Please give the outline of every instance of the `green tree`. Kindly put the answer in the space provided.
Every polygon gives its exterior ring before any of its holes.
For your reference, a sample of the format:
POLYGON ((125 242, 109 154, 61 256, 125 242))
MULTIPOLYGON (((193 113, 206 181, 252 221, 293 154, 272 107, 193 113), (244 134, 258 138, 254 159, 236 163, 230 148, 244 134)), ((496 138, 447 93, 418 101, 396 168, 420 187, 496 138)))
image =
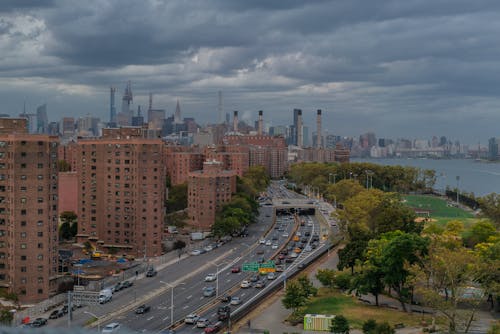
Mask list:
POLYGON ((235 232, 240 230, 241 229, 241 225, 237 217, 229 216, 228 216, 220 218, 216 220, 212 226, 212 234, 217 237, 221 237, 226 235, 230 235, 235 232))
POLYGON ((328 288, 332 289, 335 285, 335 271, 331 269, 325 268, 327 269, 318 269, 318 271, 315 276, 322 285, 328 288))
POLYGON ((71 239, 75 237, 77 233, 77 214, 72 211, 65 211, 60 214, 60 218, 62 222, 62 223, 59 229, 59 235, 61 239, 67 240, 71 239))
POLYGON ((325 194, 325 199, 332 201, 336 199, 337 203, 343 203, 349 199, 357 195, 361 192, 365 190, 357 181, 353 180, 342 180, 334 184, 330 184, 327 188, 325 194))
POLYGON ((382 200, 378 207, 373 211, 375 211, 373 219, 374 221, 374 229, 373 233, 380 234, 392 231, 399 230, 409 233, 415 233, 419 234, 422 230, 424 224, 419 224, 415 223, 415 215, 414 211, 402 203, 399 195, 392 194, 388 194, 383 196, 382 200))
POLYGON ((486 242, 490 237, 500 235, 493 224, 486 220, 480 220, 471 227, 464 238, 465 243, 468 247, 473 248, 477 244, 486 242))
POLYGON ((351 237, 350 241, 343 248, 338 251, 339 261, 337 268, 342 271, 345 268, 351 268, 351 273, 354 273, 354 268, 357 261, 364 261, 365 257, 365 251, 368 245, 368 242, 372 236, 368 230, 364 229, 357 225, 353 225, 348 227, 348 232, 351 237))
POLYGON ((380 239, 374 239, 370 241, 367 250, 367 265, 378 266, 382 271, 384 284, 396 292, 398 298, 404 311, 406 311, 406 305, 405 303, 408 299, 410 292, 410 287, 409 285, 411 276, 410 267, 421 263, 421 259, 427 254, 427 248, 429 243, 428 239, 415 234, 411 234, 399 231, 386 233, 381 235, 380 239))
POLYGON ((377 325, 373 333, 376 334, 393 334, 395 333, 395 329, 387 322, 382 322, 384 323, 377 324, 377 325))
POLYGON ((186 247, 186 243, 182 240, 177 240, 174 242, 173 249, 182 249, 186 247))
POLYGON ((352 275, 346 272, 340 272, 335 275, 335 286, 342 290, 347 290, 351 289, 352 285, 352 275))
POLYGON ((343 334, 348 334, 349 332, 349 323, 347 319, 342 315, 336 315, 333 320, 331 325, 330 332, 334 333, 343 334))
POLYGON ((176 185, 169 188, 168 197, 165 204, 166 206, 166 213, 172 213, 177 211, 184 210, 187 206, 187 190, 188 192, 187 182, 182 184, 176 185))
POLYGON ((364 334, 374 334, 377 327, 377 322, 373 319, 368 319, 363 323, 362 330, 364 334))
POLYGON ((385 285, 383 280, 384 278, 384 273, 381 267, 378 265, 373 264, 373 262, 367 262, 363 267, 360 273, 355 276, 353 282, 353 287, 357 289, 359 293, 363 294, 370 293, 375 297, 375 302, 376 306, 379 306, 379 295, 383 292, 385 285))
POLYGON ((311 281, 308 277, 307 275, 303 274, 298 277, 297 282, 298 282, 303 293, 306 298, 310 298, 312 296, 316 296, 317 294, 317 288, 313 285, 311 281))
POLYGON ((484 216, 489 218, 495 223, 497 227, 500 227, 500 194, 492 193, 488 195, 480 198, 479 197, 478 202, 479 202, 481 211, 484 216))
POLYGON ((287 285, 284 296, 282 300, 283 305, 288 309, 291 309, 294 314, 298 309, 306 304, 307 300, 305 296, 299 283, 295 281, 289 281, 287 285))

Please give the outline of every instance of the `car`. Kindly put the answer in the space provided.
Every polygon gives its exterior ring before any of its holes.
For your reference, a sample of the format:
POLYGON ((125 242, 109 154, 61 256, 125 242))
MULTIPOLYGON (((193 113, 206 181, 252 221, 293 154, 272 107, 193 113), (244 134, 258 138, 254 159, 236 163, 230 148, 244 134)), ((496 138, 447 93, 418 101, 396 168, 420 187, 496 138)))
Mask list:
POLYGON ((296 247, 294 250, 295 253, 301 253, 301 251, 302 251, 300 247, 296 247))
POLYGON ((265 258, 264 257, 260 257, 258 260, 259 263, 264 263, 265 262, 265 258))
POLYGON ((319 241, 319 235, 315 234, 311 237, 313 238, 310 240, 314 241, 312 242, 319 241))
POLYGON ((284 260, 286 257, 286 255, 284 254, 280 254, 278 257, 279 260, 284 260))
POLYGON ((289 233, 286 232, 282 234, 282 237, 287 238, 289 237, 289 233))
POLYGON ((60 309, 58 309, 53 311, 52 311, 50 315, 49 314, 49 319, 56 319, 64 316, 64 312, 60 309))
POLYGON ((136 315, 137 314, 142 314, 146 313, 150 311, 150 306, 148 306, 144 304, 140 306, 135 310, 136 315))
POLYGON ((41 327, 47 324, 47 319, 43 318, 37 318, 31 323, 31 327, 32 327, 36 328, 41 327))
POLYGON ((157 275, 157 271, 153 268, 149 268, 146 273, 146 277, 153 277, 157 275))
POLYGON ((62 307, 61 312, 62 310, 63 314, 67 314, 69 312, 69 308, 67 304, 66 304, 62 307))
POLYGON ((293 237, 293 241, 297 242, 298 241, 300 240, 300 237, 296 235, 293 237))
POLYGON ((272 245, 272 241, 271 240, 267 240, 265 244, 267 246, 271 246, 272 245))
POLYGON ((219 321, 214 324, 208 325, 204 330, 204 332, 205 334, 214 333, 218 332, 222 327, 222 323, 219 321))
POLYGON ((260 280, 256 282, 254 286, 256 288, 261 288, 265 287, 265 282, 262 280, 260 280))
POLYGON ((118 332, 121 327, 121 324, 117 323, 118 322, 114 322, 107 325, 102 329, 102 333, 111 333, 118 332))
POLYGON ((297 231, 296 234, 296 236, 301 237, 302 235, 303 234, 299 231, 297 231))
POLYGON ((189 324, 193 324, 197 323, 198 319, 200 318, 197 314, 193 313, 188 315, 187 315, 185 319, 184 318, 184 323, 189 324))
POLYGON ((196 256, 201 254, 201 251, 197 249, 193 250, 190 252, 190 255, 196 256))
POLYGON ((115 284, 114 289, 115 292, 119 291, 123 289, 123 285, 122 282, 119 282, 115 284))
POLYGON ((221 297, 221 302, 228 303, 226 302, 230 302, 231 298, 231 296, 229 295, 225 295, 221 297))
POLYGON ((232 274, 233 273, 239 273, 241 272, 241 268, 238 266, 234 267, 231 269, 232 274))
POLYGON ((278 236, 277 235, 273 235, 271 239, 273 241, 274 241, 278 240, 278 236))
POLYGON ((266 240, 264 239, 260 239, 259 242, 259 244, 265 244, 266 242, 266 240))
POLYGON ((211 297, 215 295, 216 293, 216 289, 214 287, 210 286, 203 288, 203 296, 206 297, 211 297))
POLYGON ((293 258, 297 258, 298 257, 298 253, 294 252, 290 254, 290 257, 293 258))
POLYGON ((309 231, 307 231, 303 234, 307 237, 311 235, 311 232, 309 231))
POLYGON ((199 318, 196 324, 196 327, 200 328, 204 328, 208 326, 210 323, 209 319, 205 318, 199 318))
POLYGON ((288 256, 285 260, 286 263, 291 263, 293 262, 295 258, 291 256, 288 256))
POLYGON ((271 272, 267 274, 267 279, 270 280, 274 280, 276 278, 276 274, 273 272, 271 272))
POLYGON ((273 249, 277 249, 278 248, 278 244, 274 244, 270 247, 273 249))
POLYGON ((231 299, 231 300, 230 304, 233 305, 237 305, 241 304, 241 298, 237 296, 233 296, 231 299))
POLYGON ((309 252, 312 251, 312 246, 308 245, 306 245, 306 247, 304 249, 305 252, 309 252))
POLYGON ((126 280, 126 281, 123 282, 122 285, 123 288, 128 288, 132 286, 133 286, 133 282, 131 281, 126 280))
POLYGON ((250 288, 251 286, 251 282, 247 280, 243 280, 240 285, 241 288, 250 288))
POLYGON ((258 255, 264 254, 264 250, 262 249, 258 249, 256 253, 258 255))
POLYGON ((306 266, 304 262, 302 262, 296 267, 299 269, 304 269, 306 266))
POLYGON ((213 250, 213 247, 210 245, 208 245, 203 248, 206 252, 208 252, 213 250))
POLYGON ((249 278, 250 282, 257 282, 259 279, 258 275, 255 274, 253 275, 249 278))
POLYGON ((214 273, 209 273, 205 278, 205 282, 211 282, 216 280, 217 279, 217 275, 214 273))
POLYGON ((300 241, 302 242, 300 243, 307 243, 308 239, 307 237, 302 237, 300 241))

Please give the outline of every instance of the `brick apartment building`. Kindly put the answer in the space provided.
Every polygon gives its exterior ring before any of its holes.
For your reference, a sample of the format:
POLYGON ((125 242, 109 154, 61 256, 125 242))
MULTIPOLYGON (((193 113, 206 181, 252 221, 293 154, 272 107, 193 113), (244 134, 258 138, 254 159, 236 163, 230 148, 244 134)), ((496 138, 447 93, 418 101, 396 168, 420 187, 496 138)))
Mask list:
POLYGON ((79 191, 78 198, 78 215, 79 219, 77 240, 82 243, 89 241, 99 249, 108 250, 117 249, 118 254, 131 254, 138 257, 160 255, 162 251, 161 243, 164 219, 165 181, 164 152, 162 139, 149 138, 148 130, 140 127, 125 127, 117 129, 103 129, 103 137, 95 139, 83 139, 78 142, 77 163, 79 191))
POLYGON ((166 145, 164 148, 164 152, 166 171, 167 174, 170 179, 171 185, 177 185, 182 184, 188 181, 188 174, 193 171, 202 169, 205 159, 202 153, 198 149, 197 147, 175 146, 170 146, 166 145))
POLYGON ((195 171, 189 173, 188 190, 188 210, 189 224, 194 227, 199 231, 209 231, 215 220, 216 211, 225 203, 229 202, 232 198, 232 194, 236 192, 236 174, 234 171, 224 170, 222 162, 211 160, 203 163, 203 170, 195 171))
POLYGON ((57 274, 58 218, 58 138, 54 136, 27 133, 27 119, 0 118, 0 286, 17 295, 21 303, 31 303, 47 299, 56 288, 55 279, 57 274))

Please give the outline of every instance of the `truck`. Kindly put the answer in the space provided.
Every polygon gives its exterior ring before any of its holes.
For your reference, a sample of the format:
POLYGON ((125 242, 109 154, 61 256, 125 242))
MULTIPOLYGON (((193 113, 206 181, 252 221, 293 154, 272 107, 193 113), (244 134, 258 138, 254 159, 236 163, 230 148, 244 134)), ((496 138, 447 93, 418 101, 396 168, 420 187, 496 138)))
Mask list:
POLYGON ((218 316, 218 320, 220 321, 224 321, 228 319, 230 315, 230 312, 231 310, 229 306, 225 305, 226 306, 221 306, 219 307, 217 312, 218 316))
POLYGON ((112 290, 109 288, 108 288, 100 291, 98 300, 100 304, 103 304, 107 302, 111 301, 112 297, 112 290))

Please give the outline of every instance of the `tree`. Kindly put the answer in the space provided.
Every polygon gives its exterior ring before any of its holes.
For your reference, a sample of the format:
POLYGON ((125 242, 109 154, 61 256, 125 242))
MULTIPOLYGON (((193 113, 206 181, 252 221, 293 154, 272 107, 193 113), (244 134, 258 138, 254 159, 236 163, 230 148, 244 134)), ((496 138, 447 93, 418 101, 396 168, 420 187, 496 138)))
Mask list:
POLYGON ((370 235, 369 231, 359 227, 358 225, 354 225, 348 227, 349 234, 352 236, 349 242, 344 247, 338 251, 339 261, 337 265, 338 270, 342 270, 345 268, 351 268, 351 273, 354 273, 354 268, 356 264, 356 261, 364 261, 365 257, 365 251, 367 246, 370 239, 370 235))
POLYGON ((173 249, 182 249, 186 247, 186 243, 182 240, 177 240, 174 242, 173 249))
POLYGON ((288 309, 291 309, 294 314, 298 309, 306 304, 307 300, 305 296, 299 283, 295 281, 291 281, 287 283, 287 286, 285 291, 285 295, 282 300, 283 305, 288 309))
POLYGON ((429 243, 428 239, 412 233, 412 234, 399 231, 386 233, 381 235, 379 239, 370 240, 367 250, 367 260, 366 265, 370 265, 375 267, 379 267, 383 275, 383 280, 384 284, 396 292, 398 298, 404 311, 406 311, 406 307, 405 303, 410 295, 410 288, 409 283, 412 272, 409 270, 411 266, 420 264, 422 259, 427 253, 427 248, 429 243))
POLYGON ((384 323, 377 324, 377 325, 373 333, 376 334, 393 334, 395 333, 395 329, 391 326, 390 326, 388 322, 382 322, 384 323))
POLYGON ((237 217, 229 216, 228 216, 220 218, 216 220, 212 226, 212 234, 217 237, 221 237, 226 235, 230 235, 235 232, 240 230, 241 229, 241 225, 237 217))
POLYGON ((486 217, 490 218, 496 225, 498 228, 500 225, 500 194, 492 193, 488 195, 480 198, 478 200, 482 214, 486 217))
POLYGON ((363 323, 362 330, 364 334, 374 334, 377 327, 377 322, 373 319, 368 319, 363 323))
POLYGON ((77 214, 72 211, 65 211, 60 214, 60 218, 62 222, 62 223, 59 229, 59 235, 61 239, 67 240, 71 239, 75 237, 77 233, 77 214))
POLYGON ((61 172, 67 172, 71 171, 71 166, 67 161, 63 160, 59 160, 58 163, 58 171, 61 172))
POLYGON ((379 301, 378 296, 383 292, 385 284, 383 280, 384 278, 384 273, 381 267, 372 263, 368 262, 367 264, 363 266, 361 272, 356 275, 353 281, 353 287, 357 289, 361 294, 371 293, 375 298, 375 302, 376 306, 379 306, 379 301))
POLYGON ((182 184, 176 185, 169 188, 168 198, 165 202, 166 208, 166 213, 170 213, 182 210, 187 207, 187 189, 188 191, 187 182, 182 184))
POLYGON ((327 269, 318 269, 318 271, 316 275, 316 277, 321 284, 326 287, 331 289, 334 287, 335 283, 335 271, 331 269, 325 268, 327 269))
POLYGON ((466 246, 473 248, 476 244, 486 242, 490 237, 499 235, 499 234, 494 225, 490 222, 486 220, 480 220, 472 226, 466 235, 464 239, 466 246))
POLYGON ((349 323, 347 319, 342 315, 336 315, 333 320, 331 325, 330 332, 335 333, 344 334, 348 334, 349 332, 349 323))
POLYGON ((414 211, 402 203, 399 195, 391 194, 386 194, 379 205, 375 210, 375 213, 373 218, 374 224, 374 233, 379 234, 397 230, 409 233, 420 233, 424 225, 415 223, 415 215, 414 211))
POLYGON ((316 289, 306 274, 299 276, 297 280, 303 293, 306 298, 317 295, 317 287, 316 289))
POLYGON ((450 333, 455 333, 459 330, 467 331, 474 317, 479 302, 482 298, 482 293, 476 297, 474 291, 478 292, 480 290, 470 290, 471 283, 475 280, 477 273, 477 269, 480 262, 476 255, 463 247, 449 248, 445 246, 447 244, 441 242, 441 237, 436 237, 431 243, 428 256, 424 259, 422 268, 413 268, 418 284, 416 284, 416 292, 422 297, 424 305, 428 306, 440 311, 448 320, 448 329, 450 333), (467 308, 461 307, 467 304, 467 308))

